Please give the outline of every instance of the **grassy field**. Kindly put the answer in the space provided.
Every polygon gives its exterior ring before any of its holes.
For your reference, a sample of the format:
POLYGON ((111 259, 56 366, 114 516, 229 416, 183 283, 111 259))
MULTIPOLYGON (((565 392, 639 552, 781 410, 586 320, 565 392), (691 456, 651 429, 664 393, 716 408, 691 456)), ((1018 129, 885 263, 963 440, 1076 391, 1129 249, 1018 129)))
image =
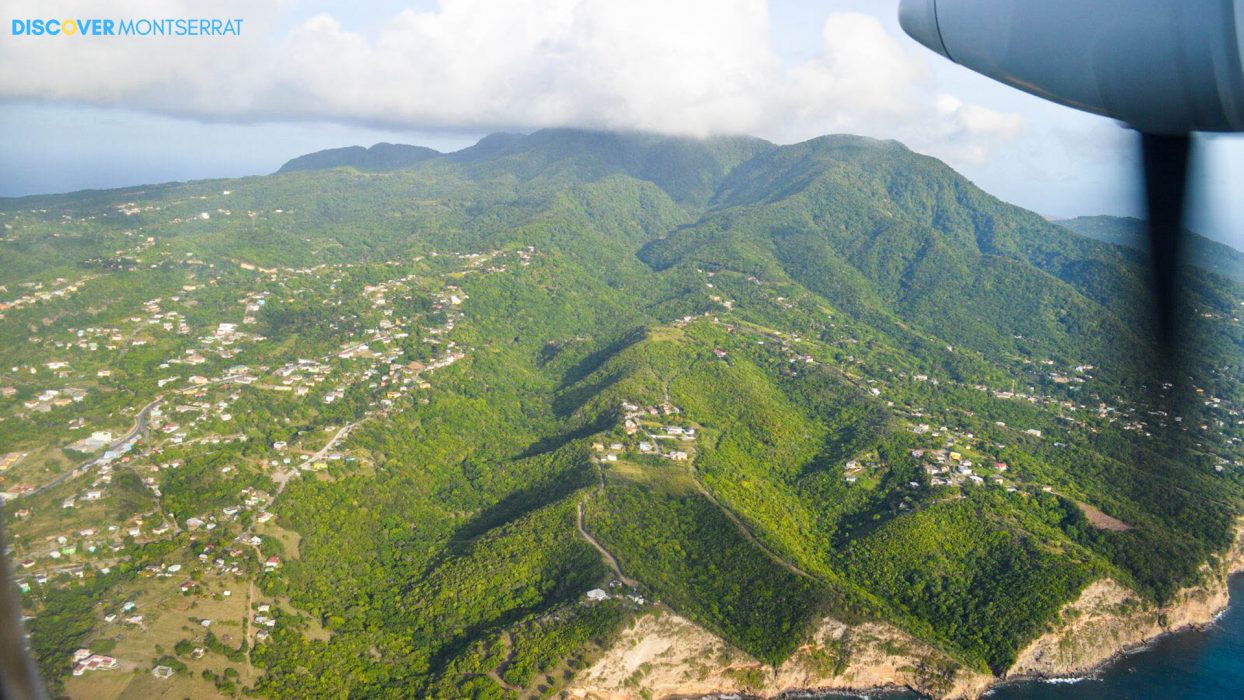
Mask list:
POLYGON ((246 663, 231 662, 222 655, 207 651, 200 660, 187 656, 179 658, 189 669, 166 680, 157 679, 150 673, 156 659, 172 652, 178 641, 188 638, 194 646, 203 646, 204 633, 210 629, 223 644, 236 648, 242 640, 250 605, 258 605, 258 599, 248 600, 249 585, 230 576, 204 582, 195 594, 183 595, 178 589, 183 579, 175 576, 163 579, 145 578, 125 593, 138 605, 134 612, 144 615, 144 629, 120 623, 120 619, 111 623, 101 622, 97 639, 114 639, 116 645, 108 654, 118 659, 118 670, 89 672, 66 682, 66 694, 86 700, 112 700, 118 698, 224 698, 211 682, 200 677, 205 668, 221 675, 228 666, 238 670, 243 686, 255 677, 255 670, 246 663), (202 627, 200 620, 213 620, 210 628, 202 627))

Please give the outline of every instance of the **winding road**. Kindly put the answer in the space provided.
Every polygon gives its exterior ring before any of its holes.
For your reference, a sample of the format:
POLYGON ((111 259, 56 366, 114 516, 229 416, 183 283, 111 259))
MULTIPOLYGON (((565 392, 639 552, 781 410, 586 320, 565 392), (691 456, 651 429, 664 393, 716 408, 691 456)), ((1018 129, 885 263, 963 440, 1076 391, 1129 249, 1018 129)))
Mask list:
POLYGON ((626 576, 622 572, 616 558, 605 548, 590 534, 584 529, 584 513, 583 502, 577 503, 577 527, 580 534, 586 541, 599 551, 605 561, 613 570, 619 579, 628 586, 635 588, 640 585, 637 581, 626 576))

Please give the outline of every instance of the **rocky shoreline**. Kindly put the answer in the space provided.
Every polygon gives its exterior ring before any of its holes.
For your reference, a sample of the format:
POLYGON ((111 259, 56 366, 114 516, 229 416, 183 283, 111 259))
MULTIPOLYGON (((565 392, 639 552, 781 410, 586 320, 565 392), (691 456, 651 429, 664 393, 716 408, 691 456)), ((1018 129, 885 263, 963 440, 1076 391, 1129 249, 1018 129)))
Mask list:
POLYGON ((1145 647, 1165 636, 1210 625, 1230 606, 1229 578, 1244 572, 1244 525, 1236 528, 1235 543, 1231 550, 1216 566, 1206 565, 1204 571, 1207 581, 1204 585, 1181 590, 1172 603, 1161 607, 1146 607, 1134 593, 1108 578, 1088 586, 1078 599, 1064 608, 1054 628, 1028 645, 1001 681, 1040 680, 1089 676, 1124 655, 1145 647))
POLYGON ((823 620, 809 641, 778 669, 759 663, 693 623, 666 610, 639 618, 599 660, 579 676, 569 696, 583 700, 639 700, 643 697, 674 699, 724 695, 769 699, 830 692, 864 692, 905 688, 940 700, 975 699, 996 685, 1024 680, 1086 677, 1121 656, 1168 634, 1211 624, 1229 605, 1228 577, 1244 571, 1244 522, 1236 528, 1235 543, 1227 555, 1204 567, 1205 584, 1181 590, 1167 606, 1152 606, 1111 578, 1090 583, 1076 600, 1066 605, 1048 631, 1024 647, 1009 671, 1000 678, 965 668, 943 653, 888 625, 873 622, 851 627, 831 619, 823 620))

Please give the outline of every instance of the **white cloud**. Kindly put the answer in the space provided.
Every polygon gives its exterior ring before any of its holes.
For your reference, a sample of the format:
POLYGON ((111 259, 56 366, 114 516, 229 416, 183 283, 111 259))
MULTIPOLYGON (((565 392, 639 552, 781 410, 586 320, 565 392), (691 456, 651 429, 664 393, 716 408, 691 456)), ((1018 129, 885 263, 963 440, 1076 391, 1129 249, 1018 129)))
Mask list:
POLYGON ((1000 112, 972 104, 965 104, 953 95, 943 94, 937 96, 935 103, 939 141, 945 147, 949 147, 957 158, 972 165, 984 164, 992 147, 1015 140, 1023 131, 1026 125, 1024 119, 1017 114, 1000 112))
POLYGON ((810 123, 822 127, 853 128, 879 117, 905 119, 916 118, 928 108, 912 99, 914 88, 932 78, 927 65, 901 45, 898 39, 888 34, 875 18, 857 13, 837 13, 828 17, 823 28, 824 47, 822 55, 791 70, 786 88, 792 114, 796 116, 796 129, 810 123))
MULTIPOLYGON (((7 38, 0 46, 0 97, 47 99, 128 107, 203 118, 236 120, 319 119, 420 128, 447 127, 463 130, 518 129, 563 125, 647 130, 681 134, 752 133, 786 142, 839 131, 902 139, 915 148, 967 165, 981 162, 993 147, 1014 139, 1025 126, 1018 115, 995 112, 939 93, 925 51, 887 32, 873 16, 834 12, 824 21, 822 54, 799 66, 783 66, 772 48, 767 0, 530 0, 524 1, 442 0, 430 11, 403 10, 371 32, 353 31, 328 13, 300 17, 293 2, 218 0, 205 13, 203 1, 119 0, 108 5, 112 17, 245 17, 242 38, 7 38)), ((47 17, 45 2, 10 0, 10 17, 47 17)), ((79 0, 60 4, 55 16, 98 15, 98 3, 79 0)))

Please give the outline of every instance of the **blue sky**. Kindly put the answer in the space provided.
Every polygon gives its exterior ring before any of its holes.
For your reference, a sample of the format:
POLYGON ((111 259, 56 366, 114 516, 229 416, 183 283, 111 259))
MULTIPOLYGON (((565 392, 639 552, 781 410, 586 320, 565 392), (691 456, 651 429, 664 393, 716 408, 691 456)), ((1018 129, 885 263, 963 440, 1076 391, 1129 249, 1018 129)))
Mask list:
MULTIPOLYGON (((83 11, 116 16, 195 16, 241 17, 247 20, 242 39, 115 41, 109 45, 1 37, 0 138, 0 194, 13 195, 272 172, 290 157, 323 148, 390 140, 455 151, 494 130, 527 131, 557 125, 651 130, 692 135, 745 132, 786 143, 840 130, 901 140, 919 151, 940 157, 997 196, 1047 215, 1137 214, 1135 136, 1106 119, 1076 113, 993 83, 925 51, 902 34, 895 18, 897 2, 764 0, 533 0, 521 3, 486 0, 339 2, 209 0, 113 0, 104 14, 98 2, 10 0, 4 17, 80 16, 83 11)), ((1244 179, 1244 140, 1223 137, 1201 140, 1194 226, 1217 238, 1244 248, 1244 200, 1230 190, 1244 179)))

